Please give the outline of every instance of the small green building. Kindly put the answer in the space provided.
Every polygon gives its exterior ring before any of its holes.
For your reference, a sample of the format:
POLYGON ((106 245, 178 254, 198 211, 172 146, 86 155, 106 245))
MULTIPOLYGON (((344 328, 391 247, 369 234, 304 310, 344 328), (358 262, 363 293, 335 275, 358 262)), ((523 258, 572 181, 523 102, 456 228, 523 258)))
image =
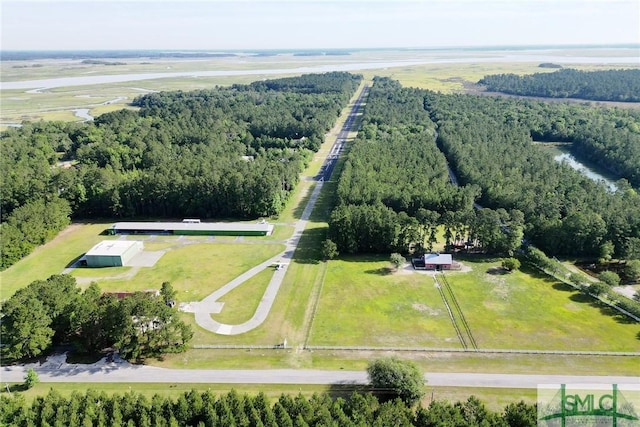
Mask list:
POLYGON ((125 266, 136 255, 142 251, 144 247, 143 242, 139 241, 109 240, 103 240, 88 251, 85 256, 86 263, 88 267, 102 267, 125 266))

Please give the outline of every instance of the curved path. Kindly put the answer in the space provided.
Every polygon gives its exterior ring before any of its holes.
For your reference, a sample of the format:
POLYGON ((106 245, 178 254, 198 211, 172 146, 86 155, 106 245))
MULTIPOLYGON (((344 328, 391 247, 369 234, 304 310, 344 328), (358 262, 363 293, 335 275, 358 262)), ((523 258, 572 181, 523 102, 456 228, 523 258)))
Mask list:
POLYGON ((293 236, 287 241, 285 251, 252 268, 225 285, 201 301, 190 305, 185 311, 195 312, 195 320, 198 325, 212 332, 225 335, 237 335, 253 329, 264 322, 272 306, 285 275, 286 267, 275 271, 263 296, 253 316, 248 321, 238 325, 223 324, 212 319, 211 314, 220 312, 223 304, 217 301, 223 296, 260 272, 276 263, 286 266, 292 260, 295 250, 305 228, 316 201, 323 186, 323 181, 319 181, 316 185, 307 205, 300 219, 296 222, 293 236))
POLYGON ((188 303, 181 306, 182 311, 195 313, 196 324, 212 332, 224 335, 238 335, 249 331, 261 325, 266 319, 274 302, 285 275, 287 265, 293 260, 293 256, 325 181, 329 179, 346 140, 355 122, 356 115, 367 93, 368 86, 364 85, 361 89, 331 149, 325 159, 320 173, 312 179, 317 183, 312 193, 299 220, 295 223, 294 232, 291 238, 287 240, 285 250, 279 254, 254 267, 231 281, 199 302, 188 303), (255 312, 251 319, 241 324, 236 325, 224 324, 214 320, 210 315, 218 313, 222 310, 223 304, 218 300, 223 296, 262 271, 277 263, 285 267, 275 271, 255 312))

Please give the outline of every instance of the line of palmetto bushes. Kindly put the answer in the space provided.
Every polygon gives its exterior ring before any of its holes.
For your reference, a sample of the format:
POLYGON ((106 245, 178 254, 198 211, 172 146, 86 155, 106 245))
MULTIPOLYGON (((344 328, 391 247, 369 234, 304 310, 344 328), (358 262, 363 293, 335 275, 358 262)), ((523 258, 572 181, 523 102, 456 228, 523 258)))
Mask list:
POLYGON ((593 282, 585 279, 584 275, 571 271, 559 261, 548 257, 541 251, 529 245, 523 253, 523 258, 534 266, 559 279, 569 283, 576 288, 585 294, 597 297, 633 315, 636 319, 640 318, 640 301, 631 299, 614 291, 612 287, 619 284, 620 280, 617 274, 607 271, 601 274, 598 281, 593 282))
POLYGON ((90 123, 40 122, 25 122, 21 128, 12 128, 0 133, 3 148, 0 201, 1 220, 0 269, 5 269, 56 234, 75 218, 255 218, 279 214, 298 181, 300 173, 310 160, 361 81, 361 76, 340 72, 334 72, 256 82, 252 84, 185 92, 165 92, 146 94, 132 101, 139 111, 123 110, 103 114, 90 123))

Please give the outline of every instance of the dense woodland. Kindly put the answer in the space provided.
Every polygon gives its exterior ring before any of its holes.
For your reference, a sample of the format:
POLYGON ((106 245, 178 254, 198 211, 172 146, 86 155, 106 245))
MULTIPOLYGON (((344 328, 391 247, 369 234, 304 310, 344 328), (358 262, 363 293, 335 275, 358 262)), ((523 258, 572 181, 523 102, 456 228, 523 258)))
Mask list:
MULTIPOLYGON (((564 164, 558 164, 538 145, 534 143, 532 135, 544 135, 545 139, 555 140, 569 138, 589 126, 581 121, 588 115, 593 116, 590 126, 593 133, 609 125, 607 120, 618 111, 597 108, 586 111, 559 105, 517 100, 461 95, 441 95, 430 93, 425 98, 425 106, 438 126, 438 144, 447 157, 462 184, 476 184, 482 189, 479 202, 482 206, 497 209, 518 210, 524 214, 525 237, 547 253, 598 257, 603 245, 608 242, 613 245, 615 255, 622 258, 638 258, 640 254, 640 195, 624 180, 618 181, 619 189, 614 193, 608 192, 603 184, 592 181, 564 164), (563 122, 562 130, 555 130, 552 123, 564 116, 575 120, 563 122)), ((640 119, 629 115, 627 125, 610 135, 605 144, 615 145, 618 140, 632 134, 637 138, 640 119)))
POLYGON ((573 69, 563 69, 552 73, 537 73, 530 75, 502 74, 489 75, 480 80, 479 84, 485 85, 489 91, 500 92, 517 95, 560 98, 575 98, 604 101, 640 102, 640 69, 629 69, 597 71, 581 71, 573 69))
POLYGON ((70 123, 52 122, 24 123, 22 128, 2 132, 3 158, 2 177, 3 189, 0 199, 2 218, 2 268, 6 268, 54 235, 74 218, 119 217, 136 218, 177 218, 186 217, 209 218, 255 218, 278 214, 298 181, 299 174, 316 150, 359 84, 361 77, 345 73, 326 73, 189 92, 167 92, 147 94, 133 101, 140 111, 122 110, 102 115, 92 123, 70 123))
POLYGON ((523 237, 549 254, 598 257, 604 248, 613 248, 611 255, 629 259, 640 258, 640 197, 626 180, 619 180, 616 193, 608 192, 604 185, 590 180, 568 166, 556 163, 537 141, 573 141, 577 151, 601 152, 613 161, 620 156, 628 159, 630 174, 621 175, 636 182, 640 164, 640 116, 624 110, 580 107, 520 100, 461 95, 445 95, 414 89, 407 89, 388 79, 376 79, 366 106, 362 129, 352 147, 339 180, 336 206, 331 216, 329 236, 343 253, 367 252, 380 253, 428 248, 435 239, 435 227, 444 224, 447 243, 471 242, 484 251, 507 254, 517 250, 523 237), (448 183, 445 155, 457 177, 461 188, 448 183), (475 201, 485 209, 472 209, 475 201))
POLYGON ((507 405, 502 413, 491 412, 474 396, 463 402, 451 403, 444 401, 434 401, 426 408, 411 409, 398 399, 381 403, 374 395, 353 393, 348 399, 341 398, 333 399, 328 394, 316 394, 311 397, 283 395, 273 403, 262 393, 251 396, 234 391, 218 396, 210 392, 186 392, 174 399, 155 394, 151 399, 136 393, 109 395, 90 390, 85 393, 73 392, 71 396, 64 397, 53 389, 48 395, 36 398, 30 405, 19 395, 0 397, 0 423, 15 426, 51 426, 78 427, 82 426, 115 427, 142 426, 246 427, 253 426, 276 427, 336 426, 381 427, 393 426, 444 427, 531 427, 536 426, 536 407, 522 402, 507 405))
POLYGON ((370 91, 361 130, 350 151, 338 182, 336 206, 331 215, 329 236, 337 245, 339 251, 345 253, 367 252, 372 253, 406 252, 415 245, 419 251, 424 243, 428 246, 435 241, 435 231, 442 215, 448 218, 449 228, 459 230, 456 234, 461 238, 460 231, 472 220, 474 200, 479 196, 479 187, 472 185, 457 187, 449 181, 446 158, 436 145, 435 126, 424 107, 425 91, 401 87, 397 81, 378 77, 370 91))
POLYGON ((94 282, 81 293, 74 277, 67 275, 54 275, 45 280, 38 280, 19 290, 2 305, 2 320, 0 327, 2 339, 1 356, 4 361, 27 359, 46 354, 53 346, 61 344, 72 344, 79 354, 97 354, 105 349, 117 350, 124 359, 138 360, 164 353, 184 351, 193 334, 192 329, 181 320, 173 300, 175 293, 169 283, 163 282, 159 297, 142 291, 119 300, 114 294, 103 293, 94 282))

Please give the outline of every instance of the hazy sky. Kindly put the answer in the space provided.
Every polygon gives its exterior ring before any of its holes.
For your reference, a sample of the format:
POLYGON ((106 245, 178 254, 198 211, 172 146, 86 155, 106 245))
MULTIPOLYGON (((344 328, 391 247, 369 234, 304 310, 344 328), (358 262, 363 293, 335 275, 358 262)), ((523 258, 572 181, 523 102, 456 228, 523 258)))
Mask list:
POLYGON ((358 0, 325 1, 317 0, 273 1, 258 0, 144 1, 106 0, 46 1, 0 0, 2 19, 1 48, 6 50, 99 49, 243 49, 402 47, 426 47, 495 45, 640 43, 640 0, 508 0, 496 1, 464 0, 398 0, 394 1, 358 0))

